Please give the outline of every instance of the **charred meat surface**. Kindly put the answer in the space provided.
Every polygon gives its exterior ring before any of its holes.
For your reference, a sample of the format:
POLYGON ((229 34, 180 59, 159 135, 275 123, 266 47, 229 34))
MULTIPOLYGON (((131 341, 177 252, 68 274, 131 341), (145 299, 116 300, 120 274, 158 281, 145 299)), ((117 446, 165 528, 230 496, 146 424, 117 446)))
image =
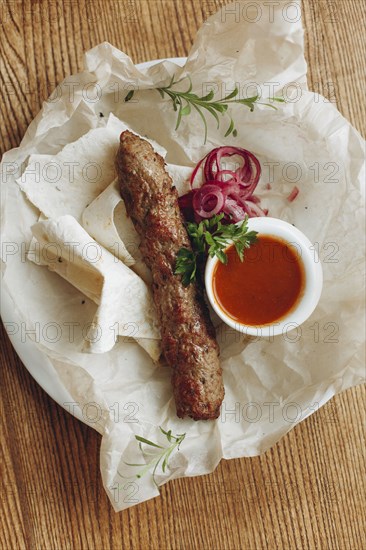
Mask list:
POLYGON ((177 253, 181 247, 192 248, 182 219, 178 204, 178 195, 171 178, 166 171, 163 158, 155 152, 149 142, 128 131, 121 134, 116 163, 121 194, 127 210, 141 239, 140 248, 146 263, 152 272, 154 300, 161 325, 163 353, 168 363, 172 368, 172 383, 178 418, 188 416, 196 420, 205 420, 218 418, 224 393, 218 346, 215 337, 215 332, 200 288, 194 284, 184 288, 180 276, 174 274, 177 253))

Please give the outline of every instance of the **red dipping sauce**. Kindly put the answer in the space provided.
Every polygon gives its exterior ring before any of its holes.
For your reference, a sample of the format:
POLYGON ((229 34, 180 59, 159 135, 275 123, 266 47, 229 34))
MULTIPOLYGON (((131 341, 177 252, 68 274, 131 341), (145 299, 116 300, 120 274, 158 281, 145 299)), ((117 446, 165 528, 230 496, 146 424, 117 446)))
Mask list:
POLYGON ((246 325, 258 326, 270 324, 283 318, 295 308, 303 294, 305 283, 305 270, 300 256, 300 252, 294 245, 280 238, 266 235, 259 235, 256 242, 245 252, 244 262, 241 262, 233 245, 226 250, 229 262, 225 265, 218 261, 213 274, 213 292, 220 309, 233 320, 246 325))

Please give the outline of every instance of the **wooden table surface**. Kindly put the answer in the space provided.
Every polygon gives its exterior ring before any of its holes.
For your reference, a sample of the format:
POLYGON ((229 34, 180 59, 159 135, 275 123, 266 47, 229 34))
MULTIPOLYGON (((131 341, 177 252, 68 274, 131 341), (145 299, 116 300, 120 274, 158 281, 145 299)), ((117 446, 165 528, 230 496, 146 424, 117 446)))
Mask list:
MULTIPOLYGON (((49 398, 30 376, 13 350, 3 328, 1 334, 1 423, 2 509, 0 534, 1 548, 58 550, 73 549, 201 549, 360 549, 366 547, 365 528, 365 392, 363 387, 353 388, 338 396, 292 431, 262 457, 223 461, 212 475, 173 481, 162 488, 160 497, 117 514, 113 510, 103 489, 99 472, 100 435, 75 419, 49 398)), ((2 36, 1 95, 2 124, 0 130, 2 152, 19 144, 28 125, 52 90, 65 76, 82 68, 83 52, 105 40, 129 54, 136 63, 150 59, 187 55, 201 21, 226 2, 193 0, 32 1, 4 1, 1 7, 2 36)), ((309 86, 337 103, 341 112, 365 135, 364 28, 365 0, 303 0, 303 24, 306 30, 306 55, 309 65, 309 86)))

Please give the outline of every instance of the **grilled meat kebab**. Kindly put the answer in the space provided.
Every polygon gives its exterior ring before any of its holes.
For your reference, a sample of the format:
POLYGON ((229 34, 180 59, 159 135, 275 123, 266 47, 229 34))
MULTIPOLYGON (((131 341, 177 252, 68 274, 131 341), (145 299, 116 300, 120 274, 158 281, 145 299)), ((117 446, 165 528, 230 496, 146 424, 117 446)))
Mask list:
POLYGON ((120 137, 120 145, 117 155, 116 163, 121 195, 124 200, 128 214, 131 218, 141 240, 140 249, 146 263, 152 272, 154 300, 161 326, 163 352, 167 362, 172 368, 172 384, 178 418, 188 416, 195 420, 206 420, 218 418, 224 394, 222 371, 219 361, 219 349, 215 337, 215 331, 210 319, 208 310, 204 301, 202 289, 195 283, 184 288, 180 276, 174 274, 177 253, 181 247, 192 249, 178 205, 178 194, 170 176, 166 171, 163 158, 154 151, 150 143, 129 131, 124 131, 120 137))

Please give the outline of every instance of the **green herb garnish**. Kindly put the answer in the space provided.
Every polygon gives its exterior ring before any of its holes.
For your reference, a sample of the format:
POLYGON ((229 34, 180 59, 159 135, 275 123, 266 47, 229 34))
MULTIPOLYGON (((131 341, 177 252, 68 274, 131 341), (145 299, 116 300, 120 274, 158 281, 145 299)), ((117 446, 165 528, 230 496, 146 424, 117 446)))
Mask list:
MULTIPOLYGON (((212 89, 207 95, 199 96, 192 92, 192 82, 189 75, 175 82, 175 76, 174 74, 168 86, 156 88, 163 99, 167 95, 172 101, 174 110, 177 111, 177 120, 175 130, 179 128, 182 118, 191 114, 192 109, 198 113, 202 120, 204 126, 205 136, 204 142, 206 144, 208 128, 204 110, 208 112, 217 122, 217 128, 221 127, 219 115, 225 116, 230 121, 225 134, 225 138, 232 134, 235 138, 237 134, 234 121, 228 111, 229 105, 234 103, 244 105, 254 112, 255 104, 267 106, 276 110, 277 108, 271 103, 263 103, 259 102, 260 96, 258 95, 248 98, 242 99, 238 99, 239 89, 237 87, 223 99, 214 99, 215 94, 212 89), (172 88, 186 79, 189 79, 189 88, 185 91, 180 91, 172 88)), ((274 97, 269 99, 270 102, 275 102, 284 103, 285 99, 274 97)), ((125 102, 130 101, 135 93, 132 89, 125 98, 125 102)))
POLYGON ((248 249, 257 239, 257 231, 248 231, 248 219, 247 215, 241 224, 229 224, 227 225, 220 223, 225 214, 221 214, 202 221, 199 224, 190 222, 186 224, 187 231, 189 235, 192 245, 192 250, 185 248, 181 248, 177 254, 175 270, 175 275, 181 275, 183 285, 187 286, 196 280, 198 263, 205 259, 208 254, 211 257, 217 256, 220 262, 227 265, 228 259, 225 250, 230 244, 234 244, 237 254, 242 262, 244 258, 245 249, 248 249))
POLYGON ((157 487, 157 484, 155 478, 156 473, 159 466, 161 463, 161 469, 164 474, 169 467, 169 459, 175 449, 179 450, 180 445, 186 436, 186 433, 174 436, 170 430, 166 432, 163 428, 159 427, 160 431, 165 435, 170 445, 165 447, 147 439, 137 435, 135 435, 135 439, 139 442, 139 448, 144 456, 152 456, 153 458, 147 463, 139 463, 137 464, 125 463, 126 465, 136 467, 144 467, 134 476, 138 479, 144 476, 153 467, 152 473, 153 481, 157 487), (158 451, 150 452, 143 448, 143 444, 156 449, 161 449, 158 451))

